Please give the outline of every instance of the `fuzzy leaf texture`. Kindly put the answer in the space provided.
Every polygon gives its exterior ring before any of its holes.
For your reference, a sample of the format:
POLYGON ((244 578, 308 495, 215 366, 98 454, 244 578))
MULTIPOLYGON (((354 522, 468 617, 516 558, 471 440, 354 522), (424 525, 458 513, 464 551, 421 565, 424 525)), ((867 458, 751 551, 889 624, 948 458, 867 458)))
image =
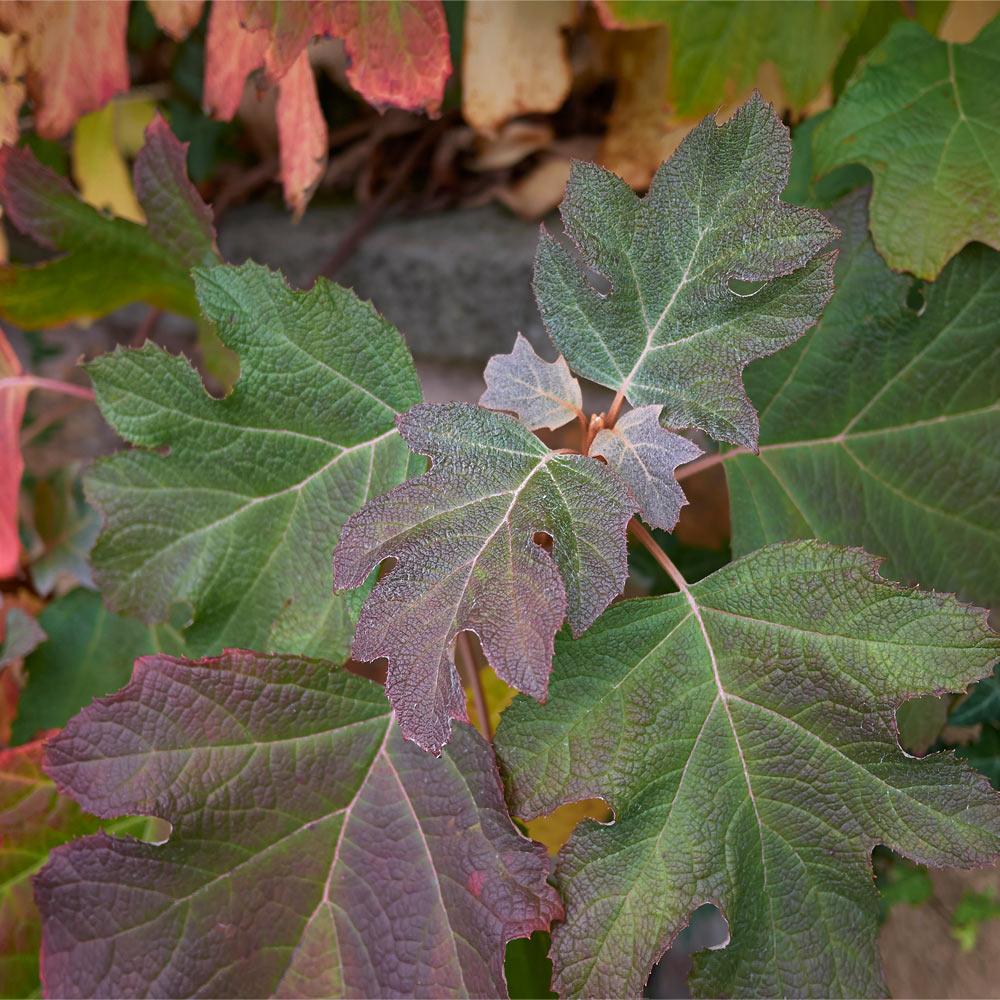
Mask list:
POLYGON ((25 329, 38 329, 80 319, 93 319, 135 301, 189 316, 198 315, 190 273, 192 267, 219 260, 211 213, 186 175, 186 144, 177 141, 162 118, 157 117, 146 130, 146 143, 134 162, 135 190, 148 222, 145 227, 121 218, 111 218, 83 201, 65 180, 39 163, 29 149, 6 147, 0 150, 0 199, 5 214, 18 229, 58 255, 41 263, 0 265, 0 315, 25 329))
POLYGON ((829 79, 840 55, 865 15, 866 0, 841 0, 835 3, 811 0, 789 3, 759 2, 744 0, 599 0, 598 8, 605 23, 616 28, 667 26, 670 34, 670 80, 669 97, 678 113, 687 117, 703 114, 727 103, 754 83, 761 65, 769 62, 776 68, 785 97, 792 108, 804 109, 829 79))
POLYGON ((360 601, 355 594, 333 596, 329 557, 344 521, 370 498, 405 480, 412 461, 394 426, 394 417, 421 398, 413 363, 398 331, 352 293, 322 279, 308 292, 291 291, 281 275, 251 263, 196 270, 195 280, 204 316, 217 325, 221 340, 241 357, 241 375, 231 395, 213 400, 190 363, 153 345, 106 354, 88 365, 102 412, 117 432, 137 448, 97 462, 85 481, 89 500, 105 515, 106 525, 92 554, 95 574, 110 608, 152 622, 167 621, 175 604, 188 605, 193 622, 186 635, 190 652, 217 651, 226 645, 343 655, 349 643, 360 601))
POLYGON ((575 162, 561 207, 564 226, 580 253, 582 262, 544 230, 539 241, 534 280, 539 307, 548 332, 574 372, 620 392, 634 405, 663 405, 664 422, 673 427, 697 426, 719 439, 755 448, 759 422, 742 386, 741 372, 749 362, 790 344, 815 323, 832 291, 833 255, 819 252, 837 233, 819 212, 779 201, 788 176, 791 148, 787 130, 769 106, 756 94, 720 127, 711 115, 699 124, 657 173, 648 194, 640 200, 623 181, 598 166, 575 162), (588 266, 610 281, 612 291, 605 296, 588 280, 588 266), (730 286, 733 282, 766 282, 751 295, 730 286))
POLYGON ((591 444, 589 455, 601 455, 626 483, 639 506, 639 514, 651 525, 671 532, 678 521, 681 508, 687 501, 675 478, 675 468, 702 455, 701 449, 690 440, 666 430, 660 424, 661 406, 647 406, 628 411, 616 423, 613 428, 599 431, 591 444))
POLYGON ((876 950, 878 899, 872 880, 870 850, 879 842, 926 865, 985 866, 1000 855, 1000 801, 984 780, 946 753, 909 759, 898 746, 894 710, 907 698, 934 691, 961 690, 988 671, 1000 648, 981 611, 961 605, 951 597, 901 588, 879 578, 875 559, 858 550, 801 542, 768 547, 727 566, 681 593, 615 605, 582 639, 559 639, 548 705, 518 699, 502 717, 496 748, 509 779, 514 814, 529 818, 574 800, 601 795, 616 811, 613 825, 584 824, 560 855, 555 880, 566 905, 566 921, 553 932, 554 985, 562 996, 638 996, 654 963, 701 903, 716 902, 728 920, 732 942, 697 959, 692 987, 701 996, 869 996, 884 993, 876 950))
POLYGON ((44 923, 43 972, 48 990, 58 996, 506 996, 503 968, 504 943, 546 927, 562 914, 558 897, 546 881, 550 865, 543 848, 520 836, 507 814, 491 748, 469 726, 459 727, 444 757, 434 758, 403 739, 379 687, 322 661, 230 651, 218 660, 184 661, 162 657, 140 660, 129 686, 84 710, 48 745, 46 767, 61 788, 98 815, 155 814, 173 823, 171 838, 163 847, 98 835, 58 849, 35 883, 44 923))
POLYGON ((939 279, 909 299, 912 279, 891 272, 868 239, 867 194, 861 191, 838 204, 831 217, 843 231, 836 274, 837 290, 819 325, 794 347, 750 368, 747 379, 751 397, 762 413, 760 455, 733 454, 725 462, 731 501, 734 551, 740 555, 770 542, 815 536, 830 542, 860 545, 887 557, 886 573, 897 579, 949 591, 986 606, 1000 607, 1000 370, 995 352, 1000 329, 1000 254, 981 246, 968 246, 946 268, 939 279))
POLYGON ((32 877, 45 862, 51 849, 76 837, 96 832, 102 827, 139 836, 148 824, 142 819, 127 818, 108 825, 86 814, 71 800, 59 794, 50 778, 41 770, 43 744, 40 740, 26 745, 0 751, 0 997, 21 998, 41 995, 39 976, 40 917, 33 898, 32 877))
POLYGON ((963 245, 978 240, 1000 250, 1000 177, 995 166, 1000 158, 1000 18, 995 18, 967 45, 938 41, 917 24, 901 20, 869 57, 829 116, 817 129, 813 140, 814 168, 821 175, 848 163, 861 163, 871 171, 875 180, 871 206, 871 229, 877 249, 890 266, 932 281, 963 245))
POLYGON ((623 588, 627 570, 625 527, 635 507, 622 482, 605 465, 581 456, 554 453, 511 417, 463 403, 417 406, 396 422, 411 449, 432 459, 431 471, 370 502, 346 523, 333 562, 337 587, 356 587, 386 558, 396 559, 396 566, 380 580, 363 607, 351 652, 359 660, 389 659, 387 693, 406 737, 437 753, 449 737, 451 719, 466 719, 465 699, 453 661, 453 641, 463 629, 477 633, 492 669, 507 683, 541 700, 545 697, 555 634, 567 616, 575 632, 585 630, 623 588), (553 538, 551 554, 532 540, 538 531, 553 538))
POLYGON ((491 356, 484 373, 487 388, 480 399, 480 405, 492 409, 512 412, 530 430, 546 428, 554 430, 573 420, 582 410, 582 393, 579 383, 572 375, 565 361, 561 356, 551 363, 540 358, 528 340, 519 332, 511 354, 491 356))

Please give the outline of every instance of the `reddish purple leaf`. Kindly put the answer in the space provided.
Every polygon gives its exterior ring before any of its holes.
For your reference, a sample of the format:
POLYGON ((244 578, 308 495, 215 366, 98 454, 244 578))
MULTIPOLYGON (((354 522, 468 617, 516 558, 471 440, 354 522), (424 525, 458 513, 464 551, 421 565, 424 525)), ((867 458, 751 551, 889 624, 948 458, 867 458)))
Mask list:
POLYGON ((34 883, 43 920, 42 975, 50 996, 504 996, 503 957, 506 940, 546 928, 562 914, 544 849, 519 835, 506 811, 492 750, 470 727, 460 726, 446 755, 436 759, 403 740, 379 686, 320 661, 229 651, 216 660, 188 661, 159 656, 140 659, 129 686, 83 710, 48 747, 45 765, 59 787, 97 815, 153 814, 173 823, 172 836, 163 846, 97 834, 57 849, 34 883))
POLYGON ((407 738, 436 753, 447 742, 451 718, 465 719, 465 701, 453 663, 451 645, 460 630, 477 632, 492 668, 508 683, 542 701, 546 695, 554 637, 566 616, 576 634, 585 630, 623 588, 626 571, 625 525, 636 508, 620 479, 603 464, 582 456, 553 453, 513 418, 463 403, 416 406, 396 422, 410 449, 433 458, 432 471, 372 500, 346 523, 333 561, 336 587, 357 587, 382 560, 393 558, 398 564, 378 583, 362 610, 352 652, 359 659, 389 658, 387 692, 407 738), (551 554, 532 539, 540 531, 554 539, 551 554))
POLYGON ((599 431, 591 445, 589 454, 603 456, 625 481, 639 505, 639 514, 649 525, 672 531, 687 500, 674 475, 677 466, 692 461, 703 453, 701 449, 688 439, 664 429, 659 422, 662 407, 654 405, 630 410, 619 419, 613 428, 599 431))

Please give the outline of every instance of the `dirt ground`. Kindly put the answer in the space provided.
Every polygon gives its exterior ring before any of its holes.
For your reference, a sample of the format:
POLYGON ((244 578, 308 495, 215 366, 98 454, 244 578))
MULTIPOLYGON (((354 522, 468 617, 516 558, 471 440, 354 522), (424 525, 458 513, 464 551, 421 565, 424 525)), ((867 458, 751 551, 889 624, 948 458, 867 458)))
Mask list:
POLYGON ((951 935, 949 917, 966 890, 985 892, 992 889, 1000 895, 1000 867, 978 871, 944 870, 930 873, 936 894, 934 899, 918 906, 902 904, 894 907, 881 933, 880 944, 890 995, 897 1000, 909 998, 1000 998, 1000 919, 981 924, 975 950, 964 953, 951 935))

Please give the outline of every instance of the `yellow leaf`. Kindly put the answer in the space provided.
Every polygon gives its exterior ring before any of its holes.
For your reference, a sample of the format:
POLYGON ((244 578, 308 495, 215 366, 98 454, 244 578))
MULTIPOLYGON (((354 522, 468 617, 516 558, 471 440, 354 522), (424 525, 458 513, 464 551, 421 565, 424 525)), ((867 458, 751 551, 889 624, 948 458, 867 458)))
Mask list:
POLYGON ((125 155, 136 153, 143 143, 142 132, 155 113, 155 106, 151 101, 135 100, 110 103, 103 108, 82 117, 74 129, 71 155, 73 176, 83 199, 95 207, 138 223, 143 223, 145 218, 134 191, 125 155))
POLYGON ((569 839, 576 826, 585 819, 591 819, 606 823, 611 817, 611 811, 601 799, 589 799, 565 804, 549 814, 524 823, 530 838, 543 844, 552 856, 557 854, 569 839))

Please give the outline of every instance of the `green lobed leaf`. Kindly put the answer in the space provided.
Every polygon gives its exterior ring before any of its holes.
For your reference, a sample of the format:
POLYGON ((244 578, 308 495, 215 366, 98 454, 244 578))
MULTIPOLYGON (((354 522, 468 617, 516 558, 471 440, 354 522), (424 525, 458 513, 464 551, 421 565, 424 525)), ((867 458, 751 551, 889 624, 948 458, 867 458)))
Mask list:
POLYGON ((387 693, 407 738, 436 753, 448 740, 451 719, 466 719, 465 699, 454 664, 452 645, 459 631, 476 631, 491 667, 510 685, 543 700, 547 687, 555 634, 567 616, 575 632, 584 631, 622 590, 627 572, 625 528, 636 507, 623 483, 606 465, 582 456, 553 452, 512 417, 464 403, 417 406, 397 420, 398 429, 414 452, 433 458, 431 471, 373 500, 347 522, 334 556, 335 583, 340 588, 358 586, 383 561, 392 557, 397 564, 381 578, 364 605, 351 651, 360 660, 388 659, 387 693), (533 540, 539 531, 552 537, 551 554, 533 540))
POLYGON ((544 230, 538 244, 534 282, 539 307, 550 336, 576 373, 622 393, 633 406, 663 404, 663 421, 671 427, 698 426, 716 438, 755 447, 759 422, 742 386, 741 371, 751 361, 791 344, 816 322, 832 291, 833 255, 818 253, 837 233, 819 212, 779 201, 788 177, 790 150, 788 131, 769 106, 756 94, 721 127, 709 116, 689 134, 672 158, 660 167, 645 198, 639 199, 623 181, 594 164, 574 163, 561 210, 564 227, 582 256, 582 262, 544 230), (605 296, 588 280, 588 266, 610 281, 612 292, 605 296), (752 295, 740 292, 732 282, 764 282, 752 295))
POLYGON ((1000 436, 1000 367, 997 363, 997 337, 1000 330, 1000 255, 980 245, 967 248, 949 265, 935 284, 922 286, 914 303, 910 278, 890 272, 867 238, 866 195, 861 191, 838 206, 832 218, 844 230, 837 267, 837 291, 818 327, 793 348, 750 369, 747 386, 761 413, 760 455, 732 454, 725 461, 731 501, 734 551, 740 555, 769 542, 805 537, 862 546, 887 557, 886 572, 895 578, 950 591, 987 606, 1000 606, 1000 436))
POLYGON ((862 163, 873 172, 874 186, 871 208, 871 227, 875 245, 890 266, 932 281, 963 246, 976 239, 1000 250, 1000 179, 995 166, 1000 157, 1000 21, 999 17, 982 29, 975 40, 965 45, 939 41, 914 22, 898 22, 851 81, 836 106, 815 133, 813 141, 814 166, 820 175, 847 163, 862 163))
POLYGON ((980 736, 971 744, 959 747, 955 751, 956 755, 988 778, 994 788, 1000 789, 1000 729, 994 724, 984 724, 980 736))
POLYGON ((37 329, 79 319, 93 319, 135 301, 186 315, 198 314, 189 269, 218 260, 211 214, 186 175, 186 144, 179 143, 159 115, 147 128, 145 145, 136 158, 134 171, 137 196, 147 216, 147 227, 109 216, 82 201, 66 180, 40 164, 28 149, 7 147, 0 151, 0 199, 5 213, 17 228, 43 246, 62 255, 38 264, 8 264, 0 266, 0 316, 26 329, 37 329))
POLYGON ((491 747, 468 726, 459 726, 445 754, 437 759, 402 739, 380 687, 323 661, 231 651, 216 660, 185 661, 162 657, 140 660, 129 686, 83 711, 47 747, 46 766, 60 787, 101 816, 132 812, 159 815, 174 824, 169 841, 157 846, 106 836, 89 837, 60 848, 36 879, 36 894, 44 920, 43 973, 48 991, 58 996, 394 996, 504 996, 504 943, 546 928, 563 910, 547 879, 550 863, 543 848, 520 836, 507 813, 491 747))
POLYGON ((1000 800, 985 782, 948 753, 910 759, 899 750, 895 725, 896 706, 916 694, 961 689, 987 671, 1000 648, 982 613, 943 595, 903 589, 878 577, 875 560, 860 551, 801 542, 767 547, 726 567, 681 593, 617 604, 581 639, 559 638, 548 703, 542 707, 520 697, 504 714, 495 740, 516 815, 530 818, 582 797, 602 796, 616 812, 613 825, 582 824, 559 857, 555 880, 566 905, 566 920, 553 931, 554 986, 562 996, 638 996, 652 966, 700 904, 719 904, 729 924, 731 943, 698 959, 693 987, 700 996, 870 996, 884 991, 876 950, 877 897, 872 882, 870 850, 879 842, 926 865, 989 865, 1000 853, 1000 800))
POLYGON ((38 621, 48 638, 25 661, 27 684, 20 695, 12 733, 13 744, 26 742, 47 730, 59 728, 92 700, 116 690, 129 679, 135 658, 160 651, 176 654, 183 651, 183 639, 170 626, 151 626, 110 613, 104 607, 100 595, 84 588, 78 588, 48 605, 41 613, 38 621))
POLYGON ((217 325, 222 341, 240 356, 243 374, 225 399, 211 398, 191 364, 152 345, 102 356, 88 366, 102 412, 117 432, 137 448, 97 462, 86 479, 88 497, 107 522, 93 553, 94 574, 111 609, 150 622, 167 621, 176 605, 188 605, 192 622, 185 637, 189 651, 199 653, 231 646, 341 655, 347 651, 360 603, 359 594, 333 595, 329 556, 345 520, 369 499, 405 479, 412 461, 394 426, 394 418, 421 397, 413 362, 398 331, 349 291, 321 280, 308 292, 293 292, 279 275, 250 263, 195 270, 195 281, 204 315, 217 325))
POLYGON ((800 109, 810 102, 827 82, 852 33, 861 23, 868 5, 866 0, 842 0, 836 3, 808 0, 793 3, 747 0, 602 0, 600 6, 605 18, 616 27, 641 27, 662 24, 670 29, 671 86, 669 95, 678 113, 690 117, 716 109, 753 84, 763 63, 774 64, 790 106, 800 109))
POLYGON ((102 828, 138 836, 147 828, 147 820, 129 818, 107 824, 81 811, 75 802, 58 793, 53 782, 41 769, 42 744, 40 740, 27 745, 0 751, 0 997, 22 999, 42 995, 39 977, 39 949, 41 938, 41 920, 33 898, 31 878, 44 864, 53 848, 75 837, 93 833, 102 828))

